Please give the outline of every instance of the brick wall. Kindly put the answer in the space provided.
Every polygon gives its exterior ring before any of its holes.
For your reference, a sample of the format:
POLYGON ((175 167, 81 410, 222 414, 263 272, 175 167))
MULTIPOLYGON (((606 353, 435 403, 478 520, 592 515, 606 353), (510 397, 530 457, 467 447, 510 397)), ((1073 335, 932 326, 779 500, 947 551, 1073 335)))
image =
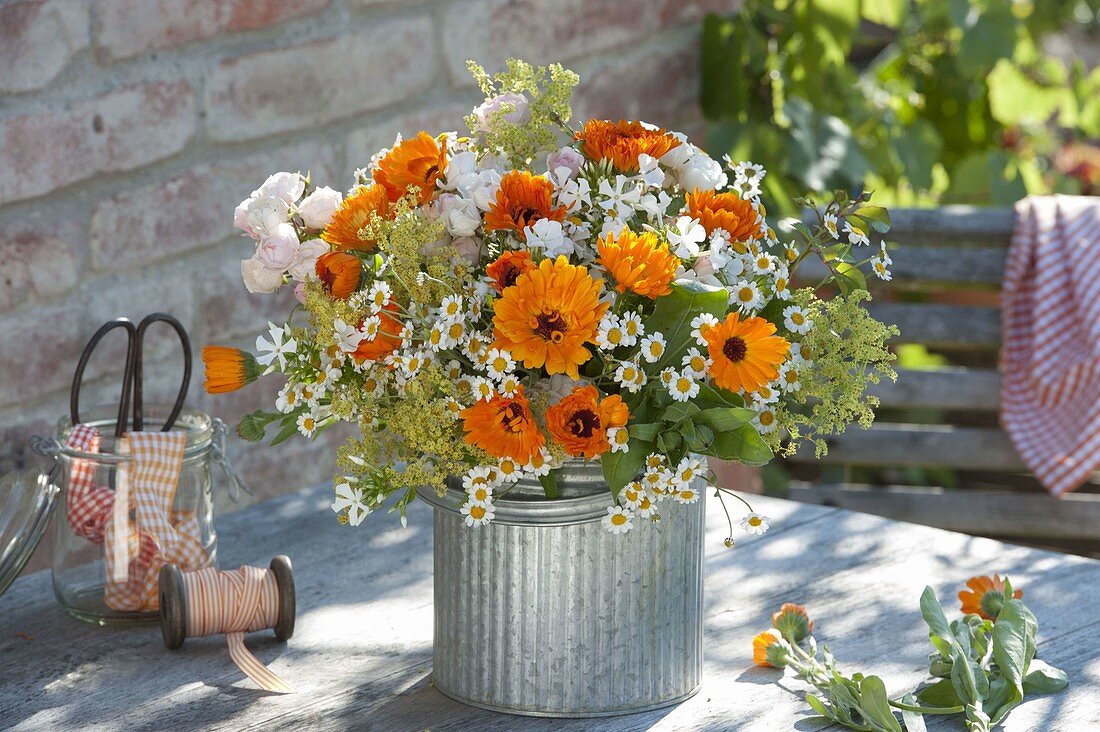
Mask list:
MULTIPOLYGON (((251 243, 232 234, 232 208, 272 171, 312 169, 314 180, 341 189, 351 184, 351 171, 398 133, 462 128, 461 118, 478 100, 463 63, 473 57, 495 71, 510 54, 535 62, 562 61, 582 74, 576 116, 641 117, 697 135, 701 123, 697 107, 699 21, 707 11, 730 11, 738 0, 456 0, 452 1, 314 0, 0 0, 0 472, 37 462, 25 449, 29 433, 47 433, 66 407, 69 382, 82 345, 99 324, 121 314, 136 320, 155 309, 174 313, 191 332, 196 350, 207 342, 248 343, 268 320, 285 316, 291 295, 247 296, 240 281, 239 260, 249 255, 251 243)), ((296 440, 279 447, 233 445, 237 463, 261 498, 329 479, 332 437, 317 446, 296 440)), ((242 414, 268 403, 275 384, 213 399, 201 393, 201 363, 188 403, 234 422, 242 414)), ((179 365, 168 336, 148 345, 147 401, 170 398, 178 383, 179 365)), ((121 347, 105 344, 89 368, 84 403, 117 400, 121 347)))

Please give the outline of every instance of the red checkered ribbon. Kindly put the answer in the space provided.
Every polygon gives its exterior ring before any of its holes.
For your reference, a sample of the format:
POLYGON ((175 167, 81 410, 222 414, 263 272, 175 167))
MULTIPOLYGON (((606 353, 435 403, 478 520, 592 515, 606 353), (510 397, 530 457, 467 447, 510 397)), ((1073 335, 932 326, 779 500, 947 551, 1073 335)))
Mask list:
POLYGON ((1006 264, 1002 296, 1003 330, 1001 411, 1004 428, 1027 466, 1051 493, 1059 495, 1081 486, 1100 465, 1100 202, 1097 198, 1065 196, 1041 197, 1031 196, 1016 204, 1016 225, 1006 264))
MULTIPOLYGON (((128 611, 154 611, 158 609, 158 572, 163 564, 171 561, 187 571, 210 566, 211 560, 202 546, 199 525, 192 513, 173 511, 172 505, 179 480, 186 439, 184 432, 129 432, 123 438, 132 458, 116 468, 116 490, 97 484, 95 460, 73 458, 66 504, 68 521, 76 534, 104 547, 106 571, 105 602, 112 609, 128 611), (115 495, 126 495, 126 509, 116 516, 115 495)), ((99 452, 100 435, 97 429, 78 424, 72 430, 66 444, 69 449, 93 454, 99 452)))

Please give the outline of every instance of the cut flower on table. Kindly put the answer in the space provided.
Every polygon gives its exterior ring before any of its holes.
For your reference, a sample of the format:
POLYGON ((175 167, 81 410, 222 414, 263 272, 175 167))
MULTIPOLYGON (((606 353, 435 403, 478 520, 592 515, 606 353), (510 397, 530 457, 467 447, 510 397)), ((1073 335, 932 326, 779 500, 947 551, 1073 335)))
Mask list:
MULTIPOLYGON (((886 342, 896 330, 868 316, 863 268, 887 255, 854 256, 865 232, 886 233, 890 217, 865 194, 838 196, 820 207, 818 224, 769 222, 760 193, 765 171, 753 163, 714 160, 680 133, 637 120, 569 120, 576 75, 557 64, 538 68, 514 59, 495 77, 469 64, 486 98, 466 119, 469 132, 419 131, 374 154, 345 192, 289 171, 276 173, 238 205, 233 222, 254 245, 241 267, 248 290, 264 294, 292 284, 301 306, 257 341, 258 355, 208 348, 207 389, 219 393, 242 387, 265 369, 287 379, 273 411, 258 411, 242 420, 240 435, 257 441, 275 424, 274 444, 298 434, 313 438, 338 422, 355 423, 361 433, 339 449, 334 509, 344 523, 359 524, 368 512, 385 506, 402 514, 421 486, 445 492, 447 476, 477 477, 479 486, 461 510, 471 528, 492 522, 494 505, 519 478, 537 479, 552 500, 556 473, 567 460, 599 461, 609 490, 606 529, 623 534, 701 497, 701 482, 714 483, 699 455, 759 465, 808 441, 823 452, 826 438, 854 423, 869 426, 876 402, 866 387, 894 374, 886 342), (814 286, 791 289, 792 275, 809 255, 823 260, 832 275, 814 286)), ((763 534, 768 520, 751 513, 744 530, 763 534)))

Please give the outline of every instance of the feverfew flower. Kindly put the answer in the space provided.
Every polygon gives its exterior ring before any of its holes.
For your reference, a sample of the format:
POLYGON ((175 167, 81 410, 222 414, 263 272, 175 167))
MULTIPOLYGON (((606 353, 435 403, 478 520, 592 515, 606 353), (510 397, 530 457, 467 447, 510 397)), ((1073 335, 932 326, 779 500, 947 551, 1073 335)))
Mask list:
POLYGON ((363 502, 360 490, 352 487, 347 481, 334 485, 335 498, 331 506, 332 510, 337 513, 347 510, 348 523, 352 526, 358 526, 372 510, 363 502))
POLYGON ((461 296, 456 294, 445 297, 442 301, 439 308, 439 315, 443 318, 449 320, 463 317, 463 300, 461 296))
POLYGON ((647 363, 655 363, 661 359, 665 353, 667 344, 664 335, 660 333, 653 333, 642 339, 640 348, 642 356, 647 363))
POLYGON ((847 219, 844 223, 844 231, 847 235, 849 243, 855 245, 868 245, 870 241, 866 233, 860 228, 851 224, 847 219))
POLYGON ((699 392, 700 388, 699 384, 689 371, 685 370, 674 375, 668 387, 670 393, 673 399, 679 402, 685 402, 696 396, 699 392))
POLYGON ((794 364, 789 362, 780 367, 778 381, 780 388, 785 392, 792 392, 800 390, 801 386, 799 379, 799 368, 794 364))
POLYGON ((475 377, 472 381, 472 392, 475 399, 482 401, 489 401, 494 395, 495 391, 493 383, 490 380, 483 377, 475 377))
POLYGON ((491 503, 484 505, 469 501, 460 508, 460 512, 464 517, 464 522, 467 527, 482 526, 488 524, 495 516, 491 503))
POLYGON ((872 269, 878 278, 884 281, 888 281, 892 279, 892 274, 889 269, 890 265, 892 264, 892 260, 884 247, 879 254, 871 259, 871 265, 872 269))
POLYGON ((695 378, 703 378, 711 365, 711 360, 697 348, 691 347, 687 352, 683 358, 681 363, 685 370, 687 372, 695 378))
POLYGON ((813 328, 813 320, 809 318, 805 309, 798 306, 789 306, 783 310, 784 324, 789 331, 799 334, 806 334, 813 328))
POLYGON ((644 371, 634 362, 628 361, 620 364, 615 372, 614 377, 621 387, 632 393, 638 392, 645 384, 647 380, 644 371))
POLYGON ((282 413, 287 414, 295 410, 301 402, 301 397, 299 391, 299 385, 292 382, 287 382, 279 393, 275 404, 278 411, 282 413))
POLYGON ((635 344, 637 338, 642 338, 645 334, 645 330, 639 313, 634 311, 630 311, 623 314, 621 318, 621 325, 628 339, 627 345, 631 346, 635 344))
POLYGON ((486 506, 491 505, 494 483, 490 478, 490 469, 484 465, 469 470, 463 478, 463 488, 467 492, 469 503, 486 506))
POLYGON ((741 521, 741 528, 749 533, 756 535, 762 535, 769 529, 769 522, 766 516, 755 513, 750 513, 741 521))
POLYGON ((612 428, 607 430, 607 438, 611 448, 611 452, 624 452, 628 450, 629 444, 629 432, 627 428, 622 427, 620 428, 612 428))
POLYGON ((296 422, 299 433, 303 436, 308 438, 314 435, 318 426, 318 418, 315 412, 311 410, 312 411, 300 414, 296 422))
POLYGON ((392 291, 388 283, 381 280, 374 282, 369 291, 368 295, 370 304, 370 308, 373 313, 377 313, 390 303, 392 295, 392 291))
POLYGON ((704 335, 707 329, 719 325, 717 317, 710 313, 703 313, 693 318, 690 324, 692 328, 691 334, 694 340, 702 347, 706 347, 709 344, 704 335))
POLYGON ((500 459, 497 468, 501 482, 510 483, 518 481, 524 467, 511 458, 505 457, 500 459))
POLYGON ((515 369, 515 362, 508 351, 496 348, 489 349, 486 366, 489 376, 493 379, 498 380, 502 380, 515 369))
POLYGON ((266 372, 274 371, 274 361, 278 360, 281 371, 286 369, 287 354, 297 353, 298 342, 290 335, 289 327, 277 326, 270 322, 268 322, 270 341, 262 335, 257 337, 256 348, 261 354, 255 357, 258 363, 268 367, 266 372))
POLYGON ((840 234, 838 230, 838 223, 837 216, 833 213, 826 213, 823 218, 823 223, 825 228, 833 239, 840 239, 840 234))
POLYGON ((673 380, 675 379, 678 374, 677 370, 671 366, 664 369, 660 372, 660 379, 662 383, 666 388, 671 390, 673 380))
POLYGON ((777 427, 777 417, 775 412, 770 406, 763 404, 753 404, 756 411, 752 421, 753 424, 760 433, 764 434, 773 432, 777 427))
POLYGON ((645 487, 638 481, 632 481, 622 488, 619 495, 619 500, 628 510, 636 510, 646 495, 645 487))
POLYGON ((501 378, 498 385, 498 391, 503 395, 507 397, 512 397, 520 387, 520 382, 518 378, 511 374, 509 374, 501 378))
POLYGON ((734 285, 729 294, 729 300, 731 304, 736 304, 741 311, 747 313, 752 312, 759 308, 763 303, 763 298, 759 288, 755 282, 747 280, 740 280, 734 285))
POLYGON ((628 345, 633 345, 633 343, 628 343, 628 338, 623 328, 619 319, 613 314, 609 312, 604 317, 598 326, 596 342, 598 348, 602 350, 609 351, 621 346, 628 345))
POLYGON ((700 251, 699 244, 707 239, 705 228, 697 220, 687 216, 680 216, 676 221, 673 227, 668 230, 667 235, 669 244, 673 254, 682 259, 689 259, 698 256, 700 251))
POLYGON ((632 514, 621 506, 609 506, 606 514, 601 521, 602 527, 613 534, 624 534, 632 529, 632 514))

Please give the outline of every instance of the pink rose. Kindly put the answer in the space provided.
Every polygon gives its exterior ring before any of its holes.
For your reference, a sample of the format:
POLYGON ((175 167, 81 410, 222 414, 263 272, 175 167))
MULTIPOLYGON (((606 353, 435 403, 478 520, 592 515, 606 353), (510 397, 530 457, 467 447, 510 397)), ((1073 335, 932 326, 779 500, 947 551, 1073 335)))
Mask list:
POLYGON ((583 155, 572 147, 567 146, 547 156, 547 169, 556 179, 560 179, 559 174, 559 168, 564 168, 568 170, 568 174, 565 178, 574 178, 586 160, 583 155))
POLYGON ((319 187, 304 198, 298 206, 298 211, 306 227, 315 230, 320 230, 328 226, 342 201, 342 197, 340 193, 328 187, 319 187))
POLYGON ((458 255, 460 257, 471 265, 476 265, 482 253, 482 244, 481 240, 475 237, 459 237, 452 240, 451 245, 455 248, 458 255))
POLYGON ((274 197, 280 199, 289 206, 299 199, 303 194, 305 186, 305 181, 299 173, 279 172, 268 177, 253 195, 274 197))
POLYGON ((247 290, 251 293, 273 293, 282 285, 283 281, 282 273, 268 268, 257 257, 242 260, 241 265, 242 277, 247 290))
POLYGON ((256 257, 269 268, 280 272, 284 271, 294 263, 299 247, 299 241, 294 227, 289 222, 278 225, 261 239, 256 257))
POLYGON ((487 131, 494 115, 502 110, 506 104, 511 106, 511 111, 504 113, 503 119, 509 123, 516 125, 524 124, 530 118, 529 101, 522 95, 511 92, 507 92, 496 97, 487 100, 473 110, 478 122, 478 130, 487 131))
POLYGON ((305 282, 299 282, 295 287, 294 292, 294 296, 300 303, 305 304, 306 299, 305 286, 305 282))

